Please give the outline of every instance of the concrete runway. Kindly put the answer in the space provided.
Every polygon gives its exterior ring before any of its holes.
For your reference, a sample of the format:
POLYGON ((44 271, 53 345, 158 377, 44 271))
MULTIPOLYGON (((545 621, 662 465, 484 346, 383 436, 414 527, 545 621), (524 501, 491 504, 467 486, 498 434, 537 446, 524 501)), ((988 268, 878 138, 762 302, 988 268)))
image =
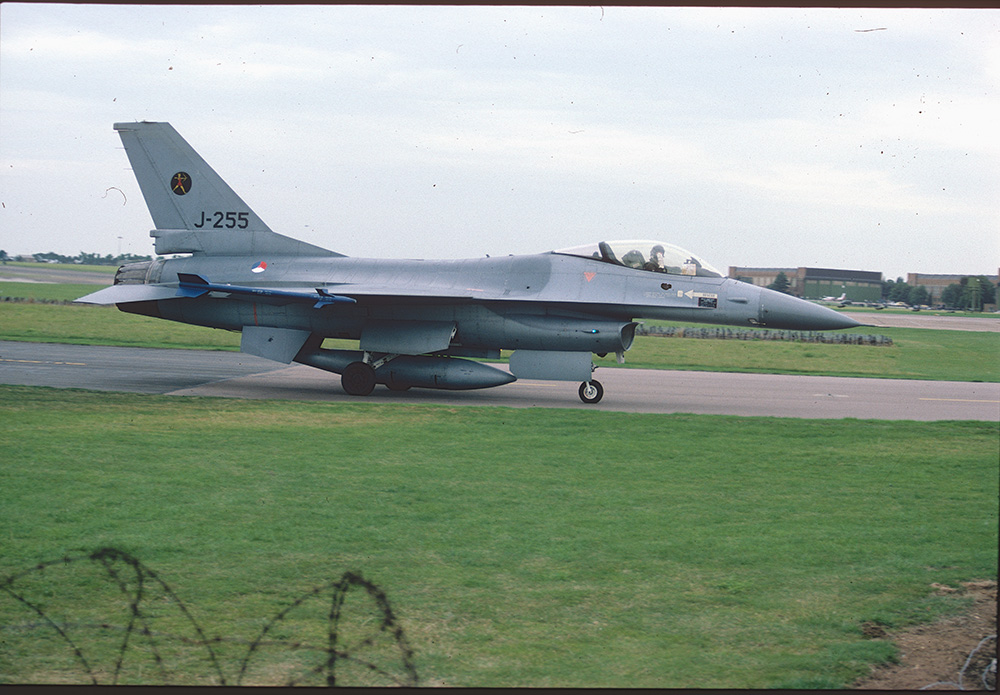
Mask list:
POLYGON ((979 317, 936 315, 915 312, 899 313, 849 312, 845 311, 844 314, 862 323, 878 327, 894 327, 968 331, 979 332, 1000 332, 1000 318, 987 316, 979 317))
POLYGON ((846 418, 898 420, 1000 420, 1000 384, 883 379, 600 368, 594 375, 605 387, 605 398, 597 405, 585 405, 577 398, 577 383, 522 380, 497 388, 462 392, 415 389, 400 393, 378 386, 370 397, 356 398, 345 395, 337 375, 301 365, 284 365, 241 353, 4 342, 0 341, 0 383, 192 396, 351 402, 568 408, 620 412, 717 414, 811 418, 846 418))
POLYGON ((9 282, 55 283, 111 285, 115 276, 114 272, 108 273, 75 269, 57 264, 40 264, 36 267, 26 266, 13 266, 4 264, 0 266, 0 281, 9 282))

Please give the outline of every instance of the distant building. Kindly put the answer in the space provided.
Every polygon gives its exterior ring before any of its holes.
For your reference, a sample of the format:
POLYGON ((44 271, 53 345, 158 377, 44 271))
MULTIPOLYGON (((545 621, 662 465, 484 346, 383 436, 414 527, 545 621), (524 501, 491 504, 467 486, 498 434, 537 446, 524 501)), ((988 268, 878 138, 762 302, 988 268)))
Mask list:
MULTIPOLYGON (((912 273, 908 273, 906 281, 910 286, 922 286, 926 288, 930 296, 928 303, 933 304, 940 303, 943 291, 950 285, 960 283, 961 279, 970 275, 912 273)), ((1000 272, 995 276, 985 276, 996 286, 1000 283, 1000 272)))
POLYGON ((846 295, 846 299, 852 301, 880 301, 882 291, 882 276, 881 272, 867 271, 801 267, 797 268, 769 268, 729 267, 729 277, 760 286, 765 287, 773 283, 779 273, 784 273, 789 281, 789 293, 801 298, 816 299, 846 295))
POLYGON ((730 266, 728 276, 763 288, 775 282, 779 273, 784 273, 789 282, 788 293, 801 297, 801 288, 797 274, 797 269, 791 268, 768 268, 736 267, 730 266))

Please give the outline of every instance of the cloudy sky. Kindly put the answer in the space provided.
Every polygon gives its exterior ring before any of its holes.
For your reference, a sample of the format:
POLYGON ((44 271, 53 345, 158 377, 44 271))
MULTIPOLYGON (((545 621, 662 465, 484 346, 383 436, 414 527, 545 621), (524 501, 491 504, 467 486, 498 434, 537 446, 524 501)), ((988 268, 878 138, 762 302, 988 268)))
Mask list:
POLYGON ((296 6, 123 6, 2 3, 0 11, 0 246, 9 253, 151 253, 150 219, 112 124, 119 121, 168 120, 275 231, 354 256, 453 258, 546 251, 605 239, 656 238, 688 248, 717 266, 837 267, 886 273, 997 273, 1000 248, 1000 10, 968 10, 555 7, 296 6))

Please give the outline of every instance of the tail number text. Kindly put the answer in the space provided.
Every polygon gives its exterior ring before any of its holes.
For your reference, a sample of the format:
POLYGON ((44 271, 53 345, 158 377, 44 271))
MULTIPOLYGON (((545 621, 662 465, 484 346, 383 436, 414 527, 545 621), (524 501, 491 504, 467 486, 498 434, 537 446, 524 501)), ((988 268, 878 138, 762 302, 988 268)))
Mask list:
POLYGON ((200 229, 206 226, 218 229, 224 228, 233 229, 233 228, 246 229, 249 225, 249 212, 223 212, 219 211, 207 213, 202 210, 200 222, 193 226, 200 229))

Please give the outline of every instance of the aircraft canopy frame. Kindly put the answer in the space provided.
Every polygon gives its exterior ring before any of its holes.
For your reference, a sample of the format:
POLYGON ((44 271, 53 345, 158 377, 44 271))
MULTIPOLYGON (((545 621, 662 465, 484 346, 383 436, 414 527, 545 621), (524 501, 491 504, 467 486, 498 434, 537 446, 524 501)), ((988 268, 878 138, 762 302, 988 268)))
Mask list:
POLYGON ((611 240, 551 251, 556 254, 591 258, 605 262, 632 268, 669 274, 708 277, 723 277, 722 273, 702 258, 678 246, 665 242, 653 240, 611 240))

